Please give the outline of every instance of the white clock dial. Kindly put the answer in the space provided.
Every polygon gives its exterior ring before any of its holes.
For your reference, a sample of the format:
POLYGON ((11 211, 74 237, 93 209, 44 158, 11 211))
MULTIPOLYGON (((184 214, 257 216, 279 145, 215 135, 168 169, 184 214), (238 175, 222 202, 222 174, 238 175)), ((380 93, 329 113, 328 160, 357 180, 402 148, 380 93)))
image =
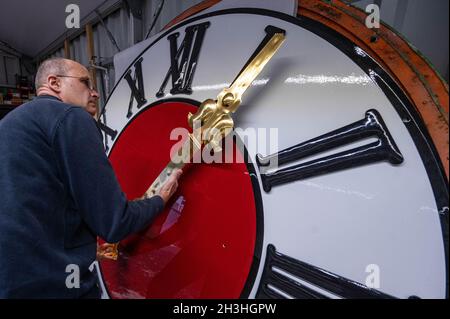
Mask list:
POLYGON ((403 93, 382 69, 363 51, 332 31, 307 18, 299 19, 265 10, 234 9, 215 12, 187 20, 164 32, 136 58, 114 88, 100 120, 107 150, 122 186, 130 199, 147 188, 169 160, 168 149, 174 144, 169 135, 174 126, 187 126, 187 112, 194 111, 203 100, 213 98, 233 81, 266 36, 268 26, 284 30, 286 41, 244 95, 241 107, 233 116, 236 129, 277 129, 277 144, 275 148, 263 150, 248 144, 246 137, 241 134, 251 161, 245 165, 233 164, 193 164, 182 181, 179 194, 160 219, 158 231, 143 233, 124 243, 119 261, 101 261, 102 276, 111 297, 275 297, 400 297, 441 298, 446 296, 446 257, 443 232, 448 231, 448 194, 445 190, 445 181, 424 126, 403 93), (265 175, 256 161, 279 152, 283 165, 265 175), (196 214, 206 219, 195 221, 196 214))

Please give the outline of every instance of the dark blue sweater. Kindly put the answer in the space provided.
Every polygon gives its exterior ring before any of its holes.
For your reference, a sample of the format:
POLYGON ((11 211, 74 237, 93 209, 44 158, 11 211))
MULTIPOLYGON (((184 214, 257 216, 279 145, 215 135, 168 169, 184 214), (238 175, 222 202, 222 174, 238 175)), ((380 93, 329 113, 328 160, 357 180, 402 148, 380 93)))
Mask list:
POLYGON ((81 108, 63 103, 55 97, 41 96, 9 113, 0 123, 0 298, 74 298, 92 295, 97 288, 96 277, 87 269, 96 257, 96 235, 110 242, 116 242, 148 225, 163 208, 163 199, 158 196, 142 201, 128 201, 121 189, 104 151, 100 133, 93 118, 81 108), (74 271, 65 272, 69 264, 79 265, 81 279, 80 288, 66 288, 66 278, 74 271))

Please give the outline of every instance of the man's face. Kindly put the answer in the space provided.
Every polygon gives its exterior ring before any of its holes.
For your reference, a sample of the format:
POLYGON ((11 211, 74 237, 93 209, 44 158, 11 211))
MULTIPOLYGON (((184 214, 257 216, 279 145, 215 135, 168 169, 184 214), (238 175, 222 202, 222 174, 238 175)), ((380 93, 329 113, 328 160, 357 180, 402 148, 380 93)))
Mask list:
POLYGON ((97 101, 99 97, 98 92, 92 89, 92 82, 88 70, 83 66, 75 62, 71 62, 68 74, 60 75, 61 83, 61 89, 60 96, 63 102, 83 107, 87 112, 94 116, 97 110, 97 101))

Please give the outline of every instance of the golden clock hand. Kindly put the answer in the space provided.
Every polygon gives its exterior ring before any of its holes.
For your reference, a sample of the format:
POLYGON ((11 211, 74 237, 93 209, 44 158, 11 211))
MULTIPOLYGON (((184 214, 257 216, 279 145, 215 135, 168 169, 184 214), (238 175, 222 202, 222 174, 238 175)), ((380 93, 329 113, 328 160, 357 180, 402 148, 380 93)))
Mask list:
MULTIPOLYGON (((189 134, 189 138, 183 145, 178 152, 179 159, 176 163, 171 160, 166 167, 152 184, 144 196, 152 197, 156 194, 175 168, 183 168, 185 163, 189 162, 195 152, 201 150, 201 146, 204 141, 201 137, 201 132, 196 130, 202 130, 216 128, 218 132, 224 132, 219 128, 228 126, 233 124, 232 119, 226 117, 227 113, 236 111, 240 104, 242 95, 281 46, 285 39, 284 33, 275 33, 272 37, 240 73, 230 86, 226 88, 218 95, 216 104, 211 100, 207 100, 203 102, 195 118, 190 114, 188 118, 190 126, 194 128, 194 134, 189 134), (201 126, 196 129, 193 122, 196 119, 200 120, 201 126)), ((218 143, 212 146, 217 149, 218 143)))
POLYGON ((285 39, 285 35, 282 33, 275 33, 265 45, 240 73, 238 76, 229 87, 220 92, 217 98, 218 104, 224 107, 229 112, 234 113, 240 105, 241 97, 269 61, 281 46, 285 39))
POLYGON ((225 128, 232 127, 233 123, 232 119, 228 117, 227 113, 236 111, 240 104, 242 95, 284 42, 285 36, 281 33, 275 33, 272 37, 240 73, 230 86, 222 91, 218 96, 216 102, 209 100, 204 101, 195 115, 189 114, 188 118, 190 126, 193 128, 193 134, 189 134, 188 138, 178 152, 176 161, 171 160, 164 170, 163 170, 145 193, 143 197, 150 197, 155 195, 168 178, 175 168, 183 169, 185 163, 189 163, 195 153, 201 150, 202 144, 207 141, 212 142, 213 148, 218 149, 218 141, 202 138, 202 131, 216 129, 217 133, 223 133, 225 128), (199 120, 199 125, 194 124, 195 120, 199 120))
POLYGON ((201 136, 202 144, 207 143, 216 151, 220 151, 220 141, 233 129, 234 125, 233 119, 231 118, 230 113, 234 113, 240 105, 242 96, 247 89, 284 42, 285 38, 284 33, 279 32, 274 34, 246 65, 229 87, 222 90, 217 97, 217 101, 209 100, 204 101, 200 106, 198 111, 194 114, 189 113, 188 118, 190 126, 194 128, 194 136, 201 136), (200 127, 203 133, 195 133, 194 123, 200 123, 200 127))
MULTIPOLYGON (((149 198, 156 195, 162 186, 176 168, 182 169, 186 163, 190 162, 196 152, 201 151, 202 145, 207 143, 216 151, 220 151, 220 142, 234 128, 234 123, 229 113, 234 113, 240 105, 242 96, 247 89, 284 42, 286 36, 282 33, 275 33, 257 54, 250 60, 230 86, 221 91, 217 97, 217 101, 209 99, 204 101, 200 106, 198 111, 194 114, 189 113, 188 118, 189 125, 193 128, 193 133, 188 135, 188 138, 182 146, 177 152, 176 160, 172 159, 168 164, 161 172, 145 193, 142 198, 149 198)), ((108 254, 105 254, 101 257, 116 260, 118 257, 118 242, 109 246, 108 254)))

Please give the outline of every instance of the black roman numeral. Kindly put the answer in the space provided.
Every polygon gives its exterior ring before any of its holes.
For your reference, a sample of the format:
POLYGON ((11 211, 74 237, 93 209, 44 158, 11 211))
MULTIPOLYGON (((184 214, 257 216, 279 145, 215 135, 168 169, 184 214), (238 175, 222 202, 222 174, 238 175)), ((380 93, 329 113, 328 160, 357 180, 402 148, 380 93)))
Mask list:
POLYGON ((97 121, 98 127, 105 133, 104 137, 104 141, 105 149, 107 152, 109 149, 108 140, 108 136, 110 137, 112 141, 114 141, 117 135, 118 131, 111 128, 106 125, 106 116, 107 115, 103 114, 103 120, 105 123, 105 124, 100 121, 100 120, 97 121))
POLYGON ((276 251, 275 246, 269 244, 267 248, 267 254, 264 269, 256 296, 259 299, 281 299, 287 297, 279 292, 281 292, 293 298, 304 299, 325 299, 330 297, 322 293, 320 290, 324 290, 338 297, 356 299, 391 299, 395 297, 383 293, 379 291, 338 275, 282 254, 276 251), (285 275, 286 273, 302 281, 302 282, 293 279, 285 275), (316 286, 319 290, 311 288, 316 286), (309 286, 302 283, 307 282, 309 286), (276 269, 281 270, 282 272, 274 270, 276 269))
POLYGON ((257 164, 261 171, 261 177, 264 190, 268 193, 273 186, 279 185, 349 168, 360 166, 381 161, 387 161, 393 164, 401 164, 404 158, 396 145, 381 116, 376 110, 373 109, 366 112, 365 118, 361 120, 326 134, 291 147, 277 153, 264 157, 257 153, 257 164), (369 137, 377 137, 378 141, 349 150, 272 172, 268 173, 262 172, 262 167, 269 166, 275 163, 282 165, 341 146, 369 137))
POLYGON ((141 107, 148 102, 145 98, 144 85, 142 73, 142 64, 143 58, 141 57, 134 65, 134 70, 135 68, 134 75, 135 73, 134 80, 131 75, 132 72, 131 69, 126 72, 125 78, 131 90, 131 94, 127 116, 129 119, 133 114, 132 109, 134 100, 138 101, 137 102, 137 108, 141 107))
POLYGON ((172 79, 172 88, 169 92, 173 95, 178 94, 192 94, 191 86, 198 61, 198 59, 206 31, 210 24, 210 21, 185 28, 185 37, 180 46, 178 48, 177 40, 179 33, 170 34, 167 39, 170 41, 170 51, 171 65, 159 90, 156 94, 157 97, 161 97, 165 95, 164 91, 170 76, 172 79))

